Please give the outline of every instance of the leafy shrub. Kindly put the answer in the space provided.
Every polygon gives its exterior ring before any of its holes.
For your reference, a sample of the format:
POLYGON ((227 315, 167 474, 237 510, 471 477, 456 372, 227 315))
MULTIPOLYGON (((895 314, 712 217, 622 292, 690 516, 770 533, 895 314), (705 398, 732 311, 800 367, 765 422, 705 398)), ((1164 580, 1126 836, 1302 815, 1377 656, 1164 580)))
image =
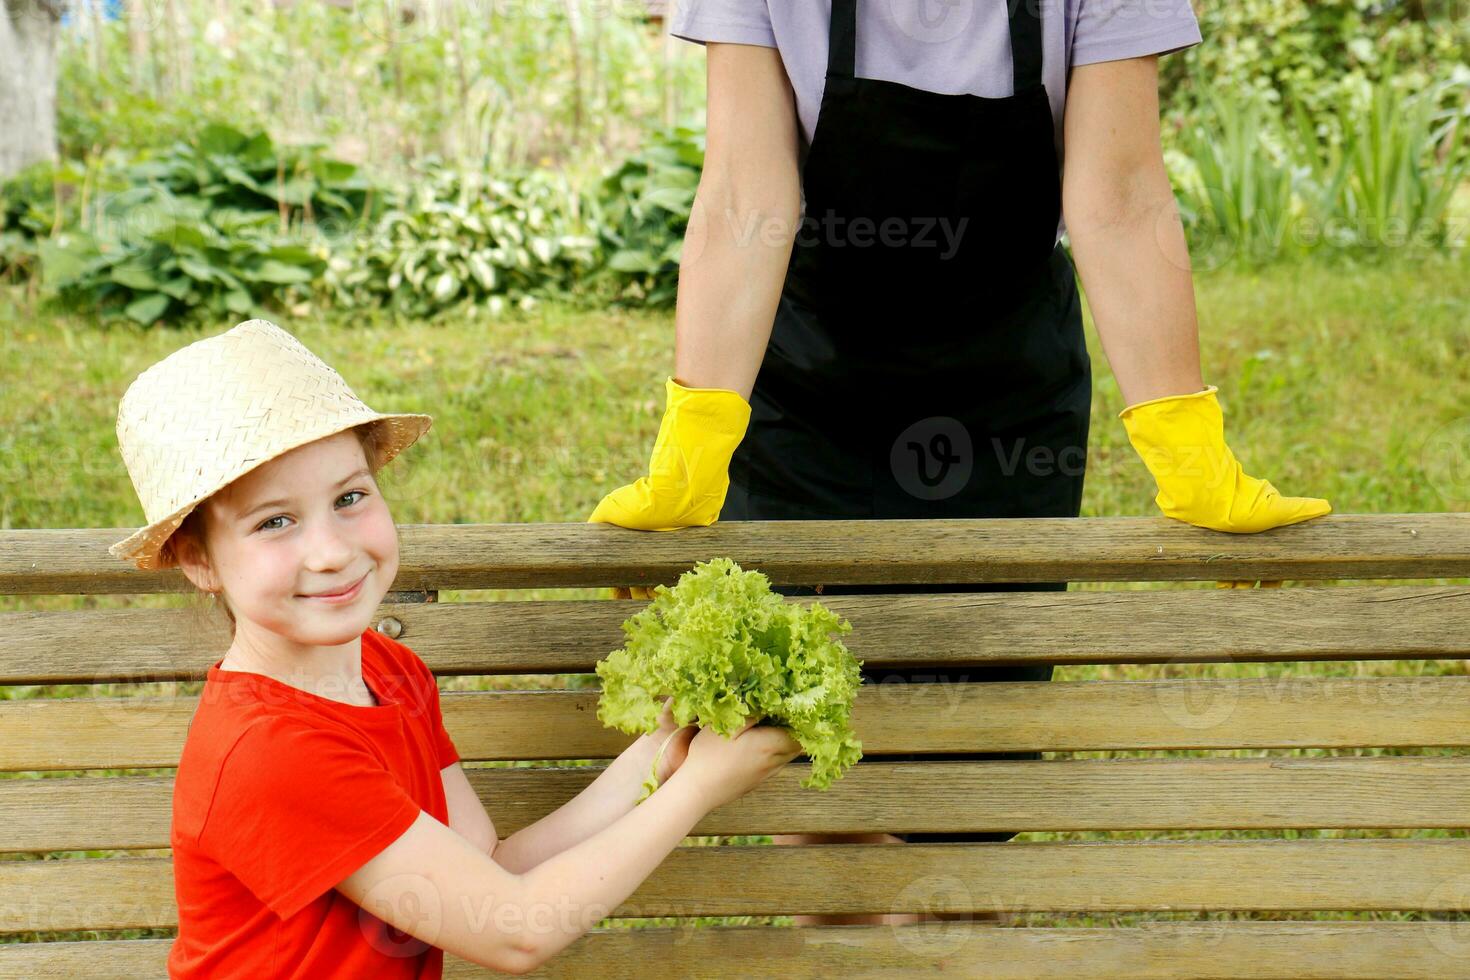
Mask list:
MULTIPOLYGON (((1452 81, 1462 90, 1470 81, 1470 18, 1465 17, 1463 0, 1193 0, 1204 42, 1161 62, 1161 95, 1171 117, 1187 120, 1208 109, 1209 89, 1234 93, 1253 92, 1278 105, 1289 118, 1299 107, 1312 122, 1317 138, 1334 145, 1346 141, 1338 108, 1345 104, 1364 105, 1370 86, 1387 81, 1407 92, 1423 91, 1439 81, 1452 81)), ((1470 156, 1470 143, 1454 148, 1459 157, 1470 156)))
POLYGON ((305 291, 327 266, 321 228, 349 227, 369 208, 370 188, 351 164, 325 158, 314 145, 277 148, 266 133, 247 135, 222 124, 210 124, 194 142, 176 144, 156 158, 144 158, 98 178, 98 191, 79 208, 75 225, 39 243, 38 251, 46 288, 68 305, 97 310, 105 316, 120 313, 143 325, 195 311, 217 315, 259 313, 268 302, 286 303, 305 291))
POLYGON ((668 306, 675 300, 683 239, 702 171, 705 147, 703 130, 678 127, 655 135, 646 147, 604 178, 600 186, 599 215, 604 246, 608 253, 605 265, 591 281, 612 280, 617 298, 647 306, 668 306))
POLYGON ((585 219, 583 200, 564 178, 546 171, 501 180, 432 166, 396 195, 393 205, 368 232, 337 244, 325 282, 336 303, 343 306, 384 305, 411 316, 427 316, 465 301, 496 315, 510 303, 527 307, 536 295, 568 294, 599 259, 598 240, 585 219))
POLYGON ((1450 110, 1438 108, 1451 97, 1448 81, 1409 95, 1387 80, 1369 85, 1366 101, 1335 107, 1332 124, 1341 141, 1324 138, 1303 105, 1293 105, 1287 121, 1279 104, 1252 90, 1233 93, 1212 88, 1195 121, 1178 132, 1166 157, 1189 238, 1192 262, 1198 269, 1238 258, 1256 262, 1300 254, 1319 247, 1359 250, 1403 247, 1443 247, 1455 240, 1449 218, 1451 197, 1470 172, 1470 160, 1458 158, 1450 149, 1462 141, 1470 109, 1463 92, 1450 110))
POLYGON ((1395 246, 1406 240, 1422 245, 1444 245, 1448 239, 1447 218, 1452 197, 1470 173, 1470 157, 1451 154, 1451 148, 1465 146, 1465 132, 1470 129, 1470 104, 1463 89, 1447 81, 1411 96, 1385 83, 1375 87, 1365 106, 1346 108, 1340 115, 1349 140, 1341 163, 1342 175, 1332 182, 1331 215, 1346 234, 1344 244, 1360 247, 1395 246), (1438 111, 1442 97, 1453 88, 1459 92, 1459 107, 1449 112, 1438 111))
POLYGON ((56 167, 43 164, 32 166, 0 186, 0 282, 28 281, 34 273, 38 255, 38 239, 47 235, 66 219, 57 220, 58 200, 66 200, 64 188, 69 188, 68 177, 74 177, 79 168, 74 164, 65 163, 56 167))

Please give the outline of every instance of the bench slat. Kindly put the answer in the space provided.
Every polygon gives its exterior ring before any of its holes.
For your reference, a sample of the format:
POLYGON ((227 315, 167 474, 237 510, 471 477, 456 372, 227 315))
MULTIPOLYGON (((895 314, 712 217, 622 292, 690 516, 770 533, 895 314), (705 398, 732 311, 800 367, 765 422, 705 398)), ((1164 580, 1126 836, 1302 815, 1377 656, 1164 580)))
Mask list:
MULTIPOLYGON (((1339 678, 1284 676, 1248 679, 908 684, 882 683, 862 687, 854 707, 854 725, 868 754, 962 752, 1470 746, 1466 707, 1470 702, 1470 676, 1339 678)), ((44 699, 0 701, 0 771, 173 767, 177 764, 199 697, 44 699)), ((633 738, 601 725, 596 716, 598 691, 445 692, 441 697, 445 723, 464 760, 598 759, 615 757, 633 738)))
MULTIPOLYGON (((794 762, 742 799, 714 811, 696 826, 694 835, 790 833, 1330 828, 1470 828, 1470 758, 1429 756, 1375 757, 1135 759, 890 763, 861 763, 825 792, 798 787, 809 767, 794 762)), ((0 852, 168 847, 173 778, 146 777, 0 779, 0 852)), ((586 788, 601 768, 519 768, 469 769, 468 776, 503 837, 541 818, 586 788)))
MULTIPOLYGON (((708 928, 608 929, 582 937, 530 977, 576 980, 590 976, 638 977, 642 980, 687 980, 720 965, 723 976, 778 976, 795 980, 841 976, 945 977, 982 975, 993 980, 1161 980, 1199 976, 1201 964, 1208 963, 1211 977, 1239 980, 1463 980, 1470 943, 1470 922, 1275 922, 1221 921, 1206 923, 1156 923, 1143 927, 1002 928, 947 921, 902 927, 708 928)), ((124 980, 163 975, 171 939, 91 942, 37 943, 0 946, 0 977, 124 980)), ((484 980, 491 972, 454 956, 445 956, 445 980, 484 980)))
MULTIPOLYGON (((844 643, 869 667, 921 667, 942 664, 1111 663, 1458 658, 1470 656, 1470 586, 1359 586, 1244 590, 1090 591, 830 597, 819 601, 853 623, 844 643)), ((641 602, 562 601, 383 604, 373 622, 392 616, 403 626, 400 638, 439 675, 591 672, 596 661, 626 642, 620 623, 643 607, 641 602)), ((48 684, 200 679, 228 646, 228 637, 196 628, 195 613, 181 609, 74 610, 0 613, 0 684, 48 684)))
MULTIPOLYGON (((1335 514, 1257 534, 1223 534, 1162 517, 1040 518, 875 521, 729 522, 653 535, 605 524, 400 525, 402 551, 396 588, 404 590, 583 587, 670 582, 697 561, 726 554, 745 567, 758 567, 779 584, 916 583, 1251 579, 1436 578, 1470 576, 1470 514, 1335 514)), ((109 555, 105 548, 134 528, 0 530, 0 594, 133 593, 192 589, 179 571, 141 572, 109 555)))
MULTIPOLYGON (((718 916, 946 911, 1102 913, 1167 909, 1179 911, 1456 911, 1462 908, 1470 875, 1470 839, 1324 839, 1320 840, 1021 843, 682 847, 675 850, 612 916, 718 916)), ((0 862, 0 933, 177 927, 171 859, 162 857, 0 862)))

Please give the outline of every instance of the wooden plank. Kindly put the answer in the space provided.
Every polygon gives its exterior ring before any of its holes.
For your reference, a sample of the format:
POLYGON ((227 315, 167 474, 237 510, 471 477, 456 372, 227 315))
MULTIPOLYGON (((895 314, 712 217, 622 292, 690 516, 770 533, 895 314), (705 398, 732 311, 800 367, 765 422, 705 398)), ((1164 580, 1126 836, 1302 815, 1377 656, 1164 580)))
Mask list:
MULTIPOLYGON (((445 589, 585 587, 672 582, 697 561, 726 555, 782 584, 919 583, 1254 579, 1431 578, 1470 576, 1470 514, 1436 514, 1336 514, 1255 534, 1218 533, 1162 517, 1010 518, 943 520, 728 522, 669 533, 647 533, 604 524, 402 525, 397 589, 445 589)), ((110 556, 105 549, 133 529, 41 529, 0 531, 0 594, 186 591, 188 583, 177 570, 144 573, 110 556)))
MULTIPOLYGON (((957 844, 677 847, 612 917, 954 912, 1102 914, 1137 911, 1460 911, 1470 895, 1470 839, 1326 839, 1318 840, 988 843, 957 844)), ((0 933, 176 927, 177 921, 171 859, 160 857, 0 862, 0 933)))
MULTIPOLYGON (((852 719, 867 756, 969 752, 1470 746, 1470 676, 1335 678, 1289 676, 1211 680, 1190 678, 1144 681, 941 683, 871 683, 860 689, 852 719)), ((0 771, 173 767, 177 765, 199 697, 42 699, 0 701, 0 771)), ((598 691, 445 692, 440 698, 446 726, 464 761, 604 759, 616 756, 633 739, 597 721, 598 691)))
MULTIPOLYGON (((1470 922, 1235 922, 1161 923, 1130 927, 997 928, 958 922, 925 923, 901 927, 873 926, 614 929, 594 931, 571 945, 532 976, 540 978, 637 977, 641 980, 686 980, 696 977, 772 977, 819 980, 834 977, 975 977, 990 980, 1170 980, 1203 975, 1226 980, 1464 980, 1466 959, 1470 954, 1470 922)), ((77 980, 126 980, 163 974, 171 939, 0 945, 0 977, 77 980)), ((478 980, 492 973, 460 958, 446 955, 445 980, 478 980)))
MULTIPOLYGON (((997 666, 1044 662, 1064 664, 1231 662, 1447 658, 1470 657, 1470 586, 1358 586, 1236 590, 1014 592, 913 595, 836 596, 819 600, 853 624, 844 644, 869 667, 997 666)), ((591 672, 596 661, 624 644, 623 621, 643 607, 642 603, 592 600, 383 604, 372 622, 392 617, 403 627, 399 636, 439 675, 591 672)), ((74 610, 0 613, 0 684, 56 684, 200 679, 229 645, 227 636, 197 628, 193 611, 177 609, 74 610), (110 637, 107 645, 93 642, 99 634, 110 637)))
MULTIPOLYGON (((1329 828, 1470 828, 1470 757, 1386 756, 1378 757, 1134 759, 888 763, 867 761, 854 767, 827 792, 799 788, 808 766, 792 763, 744 798, 710 813, 692 832, 698 835, 793 833, 1329 828)), ((173 779, 166 777, 0 779, 0 852, 168 847, 173 779)), ((469 778, 504 837, 569 801, 595 778, 601 768, 521 768, 469 769, 469 778)))

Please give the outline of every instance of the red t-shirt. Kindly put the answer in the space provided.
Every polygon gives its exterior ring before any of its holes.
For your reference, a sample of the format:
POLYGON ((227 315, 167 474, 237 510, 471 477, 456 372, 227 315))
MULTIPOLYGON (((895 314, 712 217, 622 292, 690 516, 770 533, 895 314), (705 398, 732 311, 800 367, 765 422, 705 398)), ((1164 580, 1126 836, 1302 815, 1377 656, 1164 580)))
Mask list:
POLYGON ((444 952, 388 925, 335 890, 335 886, 404 833, 423 810, 447 825, 448 815, 440 770, 460 758, 442 723, 436 679, 411 649, 369 629, 362 635, 361 674, 380 704, 372 707, 355 706, 306 692, 261 674, 210 668, 176 774, 171 835, 180 930, 168 957, 169 977, 251 980, 357 978, 440 980, 444 952))

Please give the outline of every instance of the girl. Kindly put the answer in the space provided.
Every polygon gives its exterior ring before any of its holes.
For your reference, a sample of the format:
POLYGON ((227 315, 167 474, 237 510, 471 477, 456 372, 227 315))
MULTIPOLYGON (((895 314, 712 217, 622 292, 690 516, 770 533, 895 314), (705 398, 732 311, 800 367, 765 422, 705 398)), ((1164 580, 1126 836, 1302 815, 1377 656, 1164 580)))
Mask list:
POLYGON ((210 667, 178 768, 171 833, 180 931, 167 961, 172 978, 439 978, 445 950, 484 967, 520 974, 538 966, 618 906, 707 812, 746 793, 799 752, 784 729, 749 726, 732 739, 675 725, 666 706, 658 733, 637 739, 575 800, 502 841, 458 763, 459 755, 443 726, 435 678, 414 651, 368 628, 398 569, 397 532, 374 475, 431 426, 429 415, 379 415, 360 402, 338 374, 275 324, 254 320, 181 349, 139 375, 120 402, 117 431, 121 451, 150 523, 109 550, 145 570, 178 566, 194 585, 223 603, 233 628, 230 649, 210 667), (660 767, 661 790, 635 808, 642 778, 665 736, 673 739, 660 767))

